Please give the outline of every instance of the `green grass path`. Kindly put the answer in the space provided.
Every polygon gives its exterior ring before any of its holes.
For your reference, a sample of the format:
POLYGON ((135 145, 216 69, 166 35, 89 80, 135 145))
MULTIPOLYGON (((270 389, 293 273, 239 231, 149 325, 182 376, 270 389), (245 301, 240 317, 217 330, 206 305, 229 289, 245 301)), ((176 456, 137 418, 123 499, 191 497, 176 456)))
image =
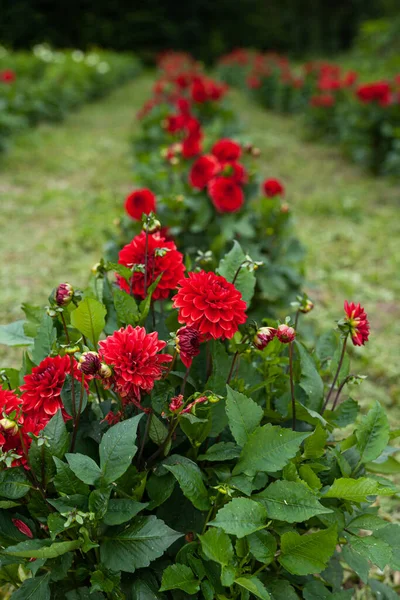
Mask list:
MULTIPOLYGON (((60 125, 45 125, 20 137, 10 152, 0 163, 0 253, 0 323, 20 317, 19 305, 24 301, 43 303, 52 287, 64 279, 82 286, 87 270, 100 257, 106 229, 112 229, 114 218, 120 215, 123 197, 132 185, 132 161, 129 149, 129 138, 135 126, 135 112, 149 95, 152 79, 150 75, 145 75, 119 89, 102 101, 87 106, 60 125)), ((374 179, 343 159, 335 148, 303 142, 300 121, 270 113, 250 103, 240 92, 232 91, 232 100, 243 121, 245 133, 263 151, 260 160, 264 176, 282 178, 287 190, 287 199, 295 216, 297 233, 308 248, 308 291, 316 302, 316 308, 307 319, 324 322, 328 329, 342 313, 342 305, 345 298, 363 303, 371 319, 371 342, 357 354, 360 372, 368 372, 372 379, 361 387, 368 399, 379 398, 389 407, 399 405, 400 389, 398 378, 397 342, 400 332, 400 280, 398 276, 400 261, 400 222, 397 215, 400 198, 400 189, 385 179, 374 179)))

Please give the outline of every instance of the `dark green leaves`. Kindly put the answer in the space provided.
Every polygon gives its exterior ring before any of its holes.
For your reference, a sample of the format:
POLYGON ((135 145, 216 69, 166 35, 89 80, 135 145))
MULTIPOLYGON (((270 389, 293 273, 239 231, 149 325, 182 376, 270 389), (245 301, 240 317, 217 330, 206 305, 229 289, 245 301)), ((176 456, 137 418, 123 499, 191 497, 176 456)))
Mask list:
POLYGON ((224 566, 228 565, 233 558, 234 555, 231 541, 228 535, 222 530, 216 527, 211 527, 204 535, 200 536, 200 539, 203 553, 210 559, 224 566))
POLYGON ((228 534, 236 535, 239 539, 265 527, 267 519, 267 513, 264 507, 260 504, 249 499, 243 498, 235 498, 218 511, 215 519, 209 524, 220 528, 228 534))
POLYGON ((178 589, 182 590, 188 594, 191 595, 195 594, 200 588, 200 583, 193 573, 191 568, 182 564, 176 564, 174 565, 170 565, 163 573, 162 581, 160 591, 165 591, 174 589, 178 589))
POLYGON ((4 550, 4 553, 11 556, 22 558, 50 559, 55 558, 73 550, 75 550, 81 546, 81 540, 76 540, 61 542, 56 542, 46 539, 45 540, 35 539, 26 541, 22 542, 14 546, 10 546, 4 550))
POLYGON ((393 490, 389 488, 386 488, 373 479, 363 478, 357 479, 345 478, 341 478, 336 480, 324 496, 326 498, 336 498, 353 502, 363 502, 367 501, 367 497, 373 495, 393 495, 393 490))
POLYGON ((100 452, 100 464, 103 480, 105 484, 115 481, 124 474, 130 465, 137 450, 135 443, 137 432, 138 423, 143 415, 141 414, 130 419, 120 422, 109 429, 104 435, 101 441, 99 452, 100 452))
POLYGON ((362 418, 360 423, 356 432, 357 440, 357 446, 360 453, 360 460, 365 463, 372 461, 379 457, 387 445, 389 440, 389 425, 385 410, 382 407, 377 401, 371 410, 362 418))
POLYGON ((118 318, 121 323, 134 325, 138 322, 139 318, 139 314, 138 307, 133 297, 129 295, 126 291, 120 289, 116 289, 113 293, 114 304, 117 314, 118 318))
POLYGON ((141 503, 128 499, 111 499, 108 503, 107 511, 102 521, 107 525, 119 525, 130 520, 147 507, 147 503, 141 503))
POLYGON ((178 482, 184 495, 188 498, 197 509, 204 511, 210 509, 210 504, 207 491, 203 482, 201 470, 199 468, 194 462, 185 457, 177 456, 173 456, 168 459, 168 463, 164 463, 164 467, 170 472, 171 472, 178 482))
POLYGON ((87 394, 85 389, 81 382, 67 374, 62 388, 60 396, 67 414, 74 417, 78 412, 82 413, 86 407, 87 403, 87 394), (73 385, 73 391, 71 390, 73 385))
POLYGON ((296 532, 288 532, 283 534, 281 538, 281 554, 279 558, 281 565, 291 573, 297 575, 306 575, 315 573, 319 573, 324 570, 329 559, 334 553, 337 541, 337 534, 335 526, 315 533, 300 535, 296 532))
POLYGON ((239 446, 244 446, 253 432, 261 421, 263 414, 263 409, 250 398, 234 390, 227 386, 226 413, 228 417, 229 427, 235 440, 239 446))
POLYGON ((45 314, 42 320, 35 338, 32 353, 32 358, 35 363, 38 364, 46 357, 50 355, 52 350, 53 345, 56 339, 56 330, 54 326, 54 322, 52 318, 46 314, 45 314))
POLYGON ((102 474, 101 470, 98 466, 95 461, 88 456, 77 453, 73 454, 66 454, 66 458, 71 469, 78 479, 85 483, 89 485, 95 485, 97 481, 101 478, 102 474))
POLYGON ((138 517, 135 522, 127 528, 107 531, 100 546, 101 559, 105 566, 111 570, 120 571, 133 572, 137 569, 147 567, 154 560, 160 557, 171 544, 178 539, 181 535, 168 527, 163 521, 158 519, 154 516, 138 517))
POLYGON ((313 492, 305 484, 289 481, 276 481, 270 485, 262 492, 253 498, 263 504, 267 510, 267 516, 272 519, 289 522, 289 523, 302 522, 316 515, 333 512, 328 508, 322 506, 313 492))
POLYGON ((246 256, 239 243, 235 240, 231 249, 220 262, 218 269, 218 274, 222 275, 228 281, 232 283, 239 268, 240 269, 235 281, 235 287, 241 292, 243 300, 249 305, 254 293, 256 280, 255 273, 250 271, 244 267, 240 268, 242 264, 246 260, 246 256))
POLYGON ((12 596, 13 600, 51 600, 51 594, 49 585, 50 575, 50 571, 46 575, 38 577, 31 579, 26 579, 18 590, 14 592, 12 596))
POLYGON ((0 472, 0 496, 12 500, 16 500, 25 496, 30 490, 31 486, 22 468, 12 468, 0 472))
POLYGON ((318 412, 320 411, 322 405, 324 386, 322 379, 317 369, 314 361, 302 344, 296 341, 296 348, 300 356, 300 360, 301 374, 299 383, 300 387, 304 390, 308 398, 305 404, 307 408, 314 410, 318 412))
POLYGON ((270 600, 270 596, 267 590, 264 585, 257 577, 253 576, 243 576, 236 579, 235 583, 249 592, 254 596, 262 600, 270 600))
POLYGON ((105 323, 106 310, 102 303, 95 299, 87 296, 71 314, 71 324, 74 327, 96 346, 101 332, 104 329, 105 323))

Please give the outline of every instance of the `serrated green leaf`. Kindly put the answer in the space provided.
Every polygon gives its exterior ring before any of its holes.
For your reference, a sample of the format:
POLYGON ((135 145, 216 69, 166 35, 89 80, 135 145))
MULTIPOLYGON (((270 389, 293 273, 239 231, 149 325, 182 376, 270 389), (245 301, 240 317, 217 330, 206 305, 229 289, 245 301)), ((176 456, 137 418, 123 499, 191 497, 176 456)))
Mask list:
POLYGON ((200 588, 200 583, 188 566, 181 564, 175 564, 167 567, 163 573, 160 591, 166 591, 174 589, 180 589, 190 595, 195 594, 200 588))
POLYGON ((124 324, 129 325, 129 324, 135 326, 139 319, 139 311, 138 307, 134 298, 125 291, 121 289, 115 289, 113 293, 114 304, 117 314, 119 321, 124 324))
POLYGON ((243 576, 236 579, 235 583, 241 587, 249 591, 253 595, 258 598, 262 600, 272 600, 267 590, 262 582, 258 578, 253 575, 250 576, 243 576))
POLYGON ((120 422, 113 426, 104 434, 100 444, 99 452, 100 456, 100 465, 103 479, 106 484, 112 483, 124 474, 130 465, 137 451, 137 447, 135 444, 138 424, 143 415, 143 413, 124 421, 120 422))
POLYGON ((360 460, 365 463, 372 461, 379 457, 388 444, 389 438, 389 425, 386 413, 378 401, 374 406, 362 419, 356 431, 357 441, 357 447, 360 453, 360 460))
MULTIPOLYGON (((347 524, 346 529, 353 532, 357 532, 361 529, 375 531, 382 529, 388 526, 388 522, 384 520, 377 515, 366 513, 368 514, 361 514, 354 518, 347 524)), ((399 531, 400 534, 400 528, 399 531)))
POLYGON ((368 560, 353 549, 352 546, 347 544, 348 545, 343 546, 341 555, 343 559, 347 564, 360 578, 364 583, 367 583, 370 568, 368 560))
POLYGON ((243 449, 238 463, 233 472, 234 474, 245 473, 246 475, 253 476, 259 471, 266 472, 275 472, 281 470, 297 453, 303 440, 311 434, 307 433, 301 433, 268 424, 257 428, 250 436, 243 449))
MULTIPOLYGON (((232 283, 241 264, 246 260, 246 256, 238 242, 234 240, 232 249, 221 259, 217 270, 218 274, 224 277, 228 281, 232 283)), ((254 272, 250 272, 247 268, 242 268, 237 276, 235 280, 235 287, 241 292, 243 300, 249 305, 253 296, 255 287, 256 279, 254 272)))
POLYGON ((237 458, 240 454, 241 450, 235 443, 231 442, 222 442, 215 444, 208 449, 206 453, 198 456, 198 460, 203 460, 211 462, 218 462, 227 460, 231 460, 237 458))
POLYGON ((291 573, 297 575, 305 575, 319 573, 325 569, 329 559, 334 553, 337 541, 337 534, 336 527, 330 527, 330 528, 313 533, 301 535, 296 532, 288 532, 283 534, 281 538, 281 554, 278 560, 283 567, 291 573))
POLYGON ((292 523, 305 521, 318 514, 331 513, 332 511, 321 504, 316 496, 306 485, 292 481, 276 481, 268 486, 265 490, 252 498, 262 503, 267 510, 267 514, 268 518, 292 523))
POLYGON ((25 496, 31 490, 31 485, 22 468, 15 468, 11 469, 7 469, 0 472, 0 496, 10 500, 16 500, 25 496))
POLYGON ((103 520, 105 524, 110 526, 119 525, 130 520, 147 507, 149 503, 141 503, 128 499, 110 499, 108 503, 108 508, 103 520))
POLYGON ((203 482, 202 474, 197 464, 185 457, 175 455, 168 458, 168 463, 165 462, 163 465, 176 479, 183 493, 192 503, 198 510, 204 511, 210 509, 210 503, 206 487, 203 482))
POLYGON ((49 315, 45 314, 40 325, 34 340, 34 344, 32 352, 32 358, 35 363, 38 364, 46 357, 50 355, 52 350, 53 345, 56 339, 56 329, 54 326, 54 321, 49 315))
POLYGON ((62 411, 58 410, 56 414, 51 419, 44 428, 43 434, 46 438, 46 443, 39 447, 37 440, 32 441, 29 451, 29 459, 30 465, 40 482, 44 476, 44 485, 51 478, 55 471, 54 457, 61 459, 67 451, 69 446, 69 435, 62 415, 62 411))
POLYGON ((390 562, 392 558, 392 552, 390 546, 383 540, 373 535, 371 536, 359 537, 352 535, 348 535, 349 542, 354 551, 355 551, 373 564, 379 567, 380 569, 384 569, 390 562))
POLYGON ((398 593, 393 589, 387 585, 380 581, 373 579, 368 579, 368 583, 377 600, 398 600, 398 593))
POLYGON ((263 414, 263 409, 250 398, 239 392, 238 392, 227 386, 226 412, 230 429, 234 438, 239 446, 244 446, 249 438, 261 421, 263 414))
POLYGON ((394 491, 389 488, 386 488, 373 479, 363 478, 358 479, 344 478, 336 479, 328 491, 324 494, 324 498, 336 498, 353 502, 366 502, 368 496, 381 495, 392 495, 394 491))
POLYGON ((76 476, 83 482, 89 485, 94 485, 102 476, 102 471, 93 459, 88 456, 77 453, 73 454, 66 454, 66 458, 71 469, 76 476))
POLYGON ((299 352, 300 358, 300 362, 301 374, 299 383, 300 387, 304 390, 307 395, 307 400, 304 404, 309 408, 315 411, 319 412, 322 406, 324 390, 324 384, 312 357, 308 353, 302 344, 297 341, 295 341, 297 351, 299 352))
POLYGON ((331 423, 337 427, 342 428, 352 423, 354 423, 358 415, 360 408, 358 404, 355 400, 349 398, 340 404, 340 406, 334 411, 325 411, 324 414, 325 418, 331 423))
POLYGON ((15 591, 12 596, 13 600, 51 600, 51 594, 49 585, 50 577, 50 572, 49 572, 42 576, 30 579, 26 579, 23 583, 22 586, 15 591))
POLYGON ((27 322, 23 320, 19 320, 12 323, 4 325, 0 325, 0 345, 12 346, 16 347, 25 346, 31 346, 33 343, 33 339, 25 335, 24 328, 24 324, 27 322))
POLYGON ((212 527, 204 535, 199 536, 203 553, 210 559, 224 566, 229 564, 233 558, 234 554, 231 541, 229 537, 223 530, 216 527, 212 527))
POLYGON ((396 571, 400 571, 400 525, 395 523, 390 523, 385 526, 377 531, 375 531, 374 536, 385 542, 389 545, 391 549, 392 555, 390 562, 390 567, 396 571))
POLYGON ((105 567, 117 571, 123 571, 133 573, 136 569, 148 567, 151 562, 161 556, 169 546, 183 535, 169 528, 163 521, 152 515, 147 517, 138 517, 130 527, 116 528, 109 529, 104 536, 100 545, 101 560, 105 567))
POLYGON ((60 493, 68 495, 73 495, 77 494, 84 495, 89 495, 89 487, 79 479, 68 465, 56 457, 53 457, 57 472, 54 478, 54 483, 56 490, 60 493))
POLYGON ((277 548, 277 542, 274 536, 269 531, 261 530, 252 534, 247 537, 250 552, 256 560, 266 565, 270 564, 274 559, 277 548))
POLYGON ((305 440, 304 447, 304 458, 313 460, 319 458, 324 455, 325 451, 326 442, 328 438, 328 432, 323 428, 321 424, 318 424, 316 428, 312 434, 305 440))
POLYGON ((307 583, 303 589, 303 596, 304 600, 352 600, 353 596, 353 589, 333 593, 320 581, 315 580, 307 583))
POLYGON ((80 414, 84 411, 87 405, 87 392, 81 381, 78 381, 74 376, 73 379, 70 375, 66 375, 61 391, 60 395, 64 408, 68 415, 73 416, 73 417, 78 414, 80 407, 80 414), (72 392, 72 385, 73 387, 74 395, 72 392))
POLYGON ((267 513, 265 508, 257 502, 246 498, 235 498, 218 511, 215 519, 208 525, 218 527, 229 534, 236 535, 239 539, 265 527, 267 519, 267 513))
POLYGON ((106 309, 102 303, 95 299, 90 297, 84 299, 79 305, 71 314, 71 325, 92 342, 93 345, 96 346, 101 332, 103 331, 105 324, 106 309))
POLYGON ((162 445, 168 435, 168 429, 155 414, 151 414, 151 420, 149 430, 149 436, 152 441, 159 446, 162 445))

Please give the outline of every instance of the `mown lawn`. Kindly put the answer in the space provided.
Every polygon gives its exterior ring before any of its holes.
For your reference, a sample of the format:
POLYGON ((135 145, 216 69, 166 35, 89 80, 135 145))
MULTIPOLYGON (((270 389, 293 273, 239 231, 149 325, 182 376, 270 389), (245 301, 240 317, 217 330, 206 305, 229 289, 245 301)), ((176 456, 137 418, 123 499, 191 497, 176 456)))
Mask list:
MULTIPOLYGON (((305 318, 329 328, 341 317, 344 298, 364 303, 371 321, 371 342, 357 353, 356 372, 368 373, 370 379, 353 392, 369 401, 378 398, 391 410, 394 419, 400 414, 396 409, 400 399, 396 345, 400 331, 400 315, 398 266, 400 262, 400 223, 397 217, 400 188, 386 179, 374 179, 343 159, 336 148, 304 142, 300 120, 270 113, 254 105, 241 93, 232 91, 232 100, 242 118, 246 136, 261 148, 264 175, 282 178, 287 190, 287 199, 295 216, 297 233, 308 248, 307 268, 309 281, 308 290, 316 304, 315 311, 305 318)), ((152 79, 149 74, 119 89, 103 101, 90 105, 57 126, 43 126, 19 138, 10 153, 0 161, 1 227, 0 246, 0 323, 21 317, 19 306, 23 301, 44 303, 53 286, 64 279, 78 286, 84 284, 87 271, 100 257, 107 229, 112 229, 114 219, 120 215, 123 197, 132 185, 132 162, 128 140, 135 127, 135 113, 149 93, 152 79)), ((14 363, 18 353, 11 353, 14 363)))

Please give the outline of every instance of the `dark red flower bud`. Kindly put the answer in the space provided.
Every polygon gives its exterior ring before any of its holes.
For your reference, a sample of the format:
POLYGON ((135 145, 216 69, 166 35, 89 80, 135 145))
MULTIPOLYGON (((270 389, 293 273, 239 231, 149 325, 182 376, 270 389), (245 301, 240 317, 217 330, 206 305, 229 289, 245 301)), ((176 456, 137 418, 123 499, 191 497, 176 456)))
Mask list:
POLYGON ((16 528, 23 534, 28 537, 32 539, 33 538, 33 534, 31 530, 22 520, 18 519, 12 519, 12 521, 16 528))
POLYGON ((176 348, 184 365, 188 368, 191 366, 193 358, 199 354, 201 337, 199 331, 195 328, 186 326, 179 329, 176 336, 176 348))
POLYGON ((253 339, 253 344, 257 349, 262 350, 275 338, 277 334, 277 329, 270 327, 261 327, 257 332, 253 339))
POLYGON ((314 303, 310 300, 306 300, 305 304, 299 308, 299 311, 305 314, 311 311, 314 307, 314 303))
POLYGON ((285 324, 283 324, 278 327, 277 332, 277 336, 280 342, 285 343, 289 343, 293 342, 296 336, 296 333, 293 327, 291 327, 285 324))
POLYGON ((183 395, 179 395, 177 396, 172 398, 170 403, 169 405, 169 409, 171 412, 175 412, 180 409, 183 404, 183 395))
POLYGON ((55 292, 55 296, 54 296, 56 304, 61 307, 67 306, 71 301, 74 294, 74 291, 71 285, 67 283, 63 283, 58 286, 55 292))
POLYGON ((101 369, 102 364, 98 353, 91 351, 83 353, 79 359, 79 363, 78 368, 86 375, 95 375, 99 373, 101 369))

